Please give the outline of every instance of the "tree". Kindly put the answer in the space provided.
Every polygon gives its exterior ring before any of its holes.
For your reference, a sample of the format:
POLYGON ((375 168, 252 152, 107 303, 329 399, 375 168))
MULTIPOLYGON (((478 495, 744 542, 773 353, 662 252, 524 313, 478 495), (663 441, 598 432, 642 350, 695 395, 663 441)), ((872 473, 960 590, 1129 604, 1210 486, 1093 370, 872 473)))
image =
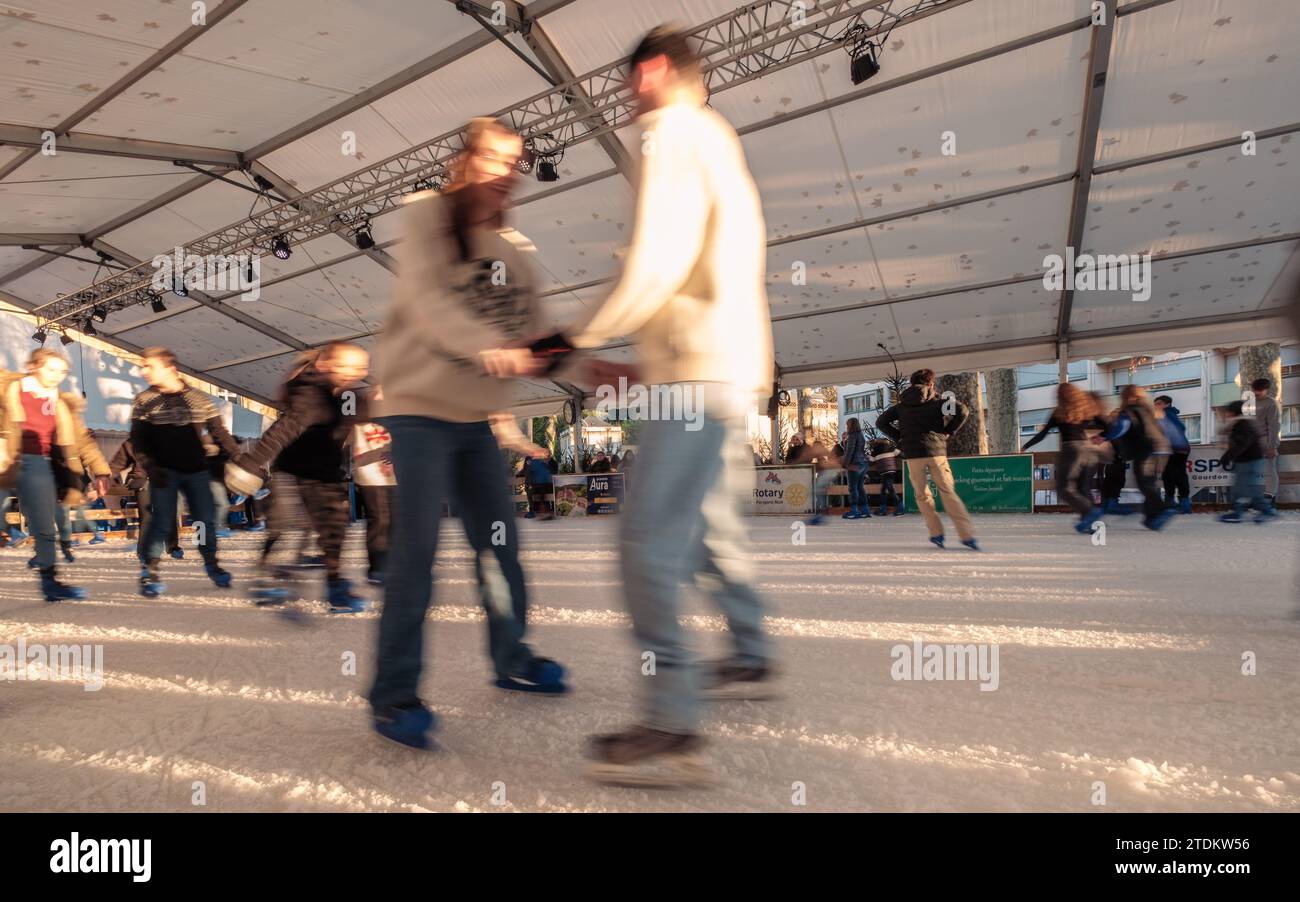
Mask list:
POLYGON ((937 381, 936 389, 941 396, 951 392, 954 399, 969 407, 969 416, 965 424, 948 439, 948 456, 967 456, 987 454, 988 450, 984 427, 983 409, 981 400, 979 374, 975 372, 942 375, 937 381))

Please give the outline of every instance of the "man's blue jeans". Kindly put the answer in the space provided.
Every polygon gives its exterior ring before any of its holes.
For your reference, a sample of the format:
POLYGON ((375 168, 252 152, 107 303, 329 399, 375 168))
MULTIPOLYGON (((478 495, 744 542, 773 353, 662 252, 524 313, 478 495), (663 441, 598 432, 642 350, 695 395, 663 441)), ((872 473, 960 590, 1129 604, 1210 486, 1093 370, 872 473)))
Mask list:
POLYGON ((487 421, 460 423, 416 416, 393 416, 379 420, 392 436, 391 454, 396 478, 385 580, 385 598, 379 625, 377 672, 368 699, 375 710, 419 702, 418 686, 423 664, 423 625, 433 594, 432 567, 435 559, 443 504, 449 500, 476 555, 475 564, 480 600, 487 614, 489 652, 498 678, 518 672, 533 656, 523 639, 527 623, 527 599, 507 467, 487 421))
POLYGON ((215 506, 210 477, 206 468, 189 474, 163 468, 160 472, 164 484, 150 483, 151 512, 145 537, 139 544, 139 557, 145 564, 158 561, 166 549, 171 525, 176 522, 178 496, 183 493, 196 529, 203 529, 196 537, 205 564, 215 566, 217 562, 217 541, 215 521, 215 506))
POLYGON ((754 470, 747 456, 742 426, 739 422, 703 416, 696 432, 676 420, 646 421, 641 428, 636 479, 632 481, 620 536, 622 577, 637 650, 653 653, 654 674, 643 677, 646 726, 675 733, 694 733, 698 720, 698 668, 687 645, 679 615, 681 584, 697 576, 724 615, 731 634, 735 663, 752 666, 766 664, 771 656, 768 638, 762 628, 762 600, 755 589, 752 563, 745 548, 746 534, 739 504, 753 493, 754 470))
POLYGON ((41 455, 23 454, 18 477, 17 492, 22 513, 27 522, 29 532, 35 537, 38 567, 43 570, 53 568, 56 560, 57 487, 50 459, 41 455))

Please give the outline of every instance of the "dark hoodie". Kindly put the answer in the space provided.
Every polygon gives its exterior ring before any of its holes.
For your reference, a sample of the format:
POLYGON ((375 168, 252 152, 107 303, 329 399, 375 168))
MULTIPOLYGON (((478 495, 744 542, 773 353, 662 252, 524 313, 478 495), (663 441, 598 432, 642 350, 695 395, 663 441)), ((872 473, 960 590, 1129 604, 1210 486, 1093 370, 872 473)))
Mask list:
POLYGON ((942 410, 949 399, 937 395, 924 393, 920 386, 911 386, 902 392, 899 403, 882 413, 876 421, 876 428, 894 441, 907 459, 947 456, 947 439, 962 427, 969 415, 968 406, 954 399, 955 413, 947 417, 942 410))
POLYGON ((343 446, 353 425, 368 419, 365 391, 360 388, 349 394, 335 395, 327 376, 309 365, 287 383, 284 412, 263 435, 253 449, 234 460, 239 467, 253 473, 263 473, 271 468, 301 478, 329 482, 345 481, 347 458, 343 446))

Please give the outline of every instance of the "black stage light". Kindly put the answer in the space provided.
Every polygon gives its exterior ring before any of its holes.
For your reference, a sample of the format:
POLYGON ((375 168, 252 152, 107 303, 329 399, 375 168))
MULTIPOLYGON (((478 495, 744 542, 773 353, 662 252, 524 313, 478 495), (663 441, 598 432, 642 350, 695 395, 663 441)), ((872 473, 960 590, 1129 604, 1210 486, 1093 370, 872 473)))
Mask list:
POLYGON ((272 253, 277 259, 286 260, 290 258, 292 250, 287 239, 284 235, 278 235, 274 237, 272 244, 272 253))
POLYGON ((46 331, 43 327, 38 327, 31 337, 34 342, 43 345, 46 341, 48 336, 46 331))
POLYGON ((373 237, 369 220, 365 219, 361 225, 357 227, 354 233, 354 237, 357 247, 363 250, 374 248, 376 243, 373 237))
POLYGON ((851 80, 854 85, 860 85, 880 72, 880 66, 875 53, 874 47, 868 44, 862 51, 855 53, 851 62, 851 80))
POLYGON ((63 345, 66 346, 74 342, 76 340, 66 332, 60 333, 60 340, 63 345))
POLYGON ((536 164, 536 177, 538 182, 554 182, 559 180, 559 176, 555 163, 548 159, 539 159, 536 164))
POLYGON ((102 305, 96 305, 92 311, 92 315, 95 320, 101 323, 105 322, 108 316, 108 309, 102 305))
POLYGON ((87 318, 84 323, 82 328, 83 334, 90 336, 96 336, 97 332, 94 327, 93 322, 90 318, 87 318))
POLYGON ((167 309, 160 294, 151 290, 148 295, 149 300, 152 311, 156 313, 164 313, 167 309))
POLYGON ((177 276, 173 281, 172 292, 178 297, 185 298, 188 294, 188 290, 184 284, 183 277, 177 276))

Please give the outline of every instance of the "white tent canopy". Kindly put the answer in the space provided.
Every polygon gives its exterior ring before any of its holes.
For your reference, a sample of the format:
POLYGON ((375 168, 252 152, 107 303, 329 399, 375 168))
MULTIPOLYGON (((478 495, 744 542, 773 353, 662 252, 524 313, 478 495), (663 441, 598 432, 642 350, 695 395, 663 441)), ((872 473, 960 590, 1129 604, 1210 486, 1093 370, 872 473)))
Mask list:
MULTIPOLYGON (((739 129, 762 196, 770 241, 768 286, 783 384, 862 381, 891 369, 887 355, 949 370, 1054 360, 1062 341, 1070 357, 1263 341, 1284 334, 1277 312, 1300 267, 1300 25, 1290 0, 1127 0, 1105 29, 1091 26, 1092 0, 947 0, 929 14, 896 25, 880 55, 881 73, 859 87, 851 84, 848 56, 839 48, 714 93, 710 103, 739 129), (1079 252, 1154 255, 1151 300, 1136 303, 1129 292, 1047 290, 1042 283, 1044 255, 1079 252), (1259 137, 1255 156, 1241 152, 1247 131, 1259 137)), ((0 297, 31 310, 92 284, 96 249, 131 264, 248 218, 255 194, 172 162, 185 159, 250 186, 249 168, 287 191, 306 192, 446 133, 470 117, 509 108, 551 86, 510 47, 552 72, 587 73, 621 59, 647 28, 666 20, 698 25, 734 10, 738 0, 535 0, 514 12, 532 17, 530 39, 511 32, 503 43, 452 4, 420 0, 231 0, 210 4, 206 26, 191 26, 191 4, 140 0, 11 0, 0 7, 0 297), (55 156, 39 153, 46 128, 60 133, 55 156), (345 131, 355 135, 356 155, 341 153, 345 131)), ((378 251, 363 252, 338 233, 300 244, 287 262, 264 257, 260 300, 222 304, 167 296, 165 314, 138 306, 114 312, 98 332, 126 349, 168 344, 186 364, 247 395, 270 398, 291 357, 304 347, 347 337, 372 344, 392 287, 391 259, 381 249, 397 238, 395 215, 373 220, 378 251)), ((549 315, 557 324, 602 296, 629 233, 632 192, 619 160, 638 151, 634 126, 605 141, 588 140, 567 150, 556 184, 523 183, 515 223, 536 245, 549 315)), ((520 410, 555 409, 564 388, 540 379, 520 388, 520 410)), ((917 4, 895 0, 884 7, 899 13, 917 4)))

